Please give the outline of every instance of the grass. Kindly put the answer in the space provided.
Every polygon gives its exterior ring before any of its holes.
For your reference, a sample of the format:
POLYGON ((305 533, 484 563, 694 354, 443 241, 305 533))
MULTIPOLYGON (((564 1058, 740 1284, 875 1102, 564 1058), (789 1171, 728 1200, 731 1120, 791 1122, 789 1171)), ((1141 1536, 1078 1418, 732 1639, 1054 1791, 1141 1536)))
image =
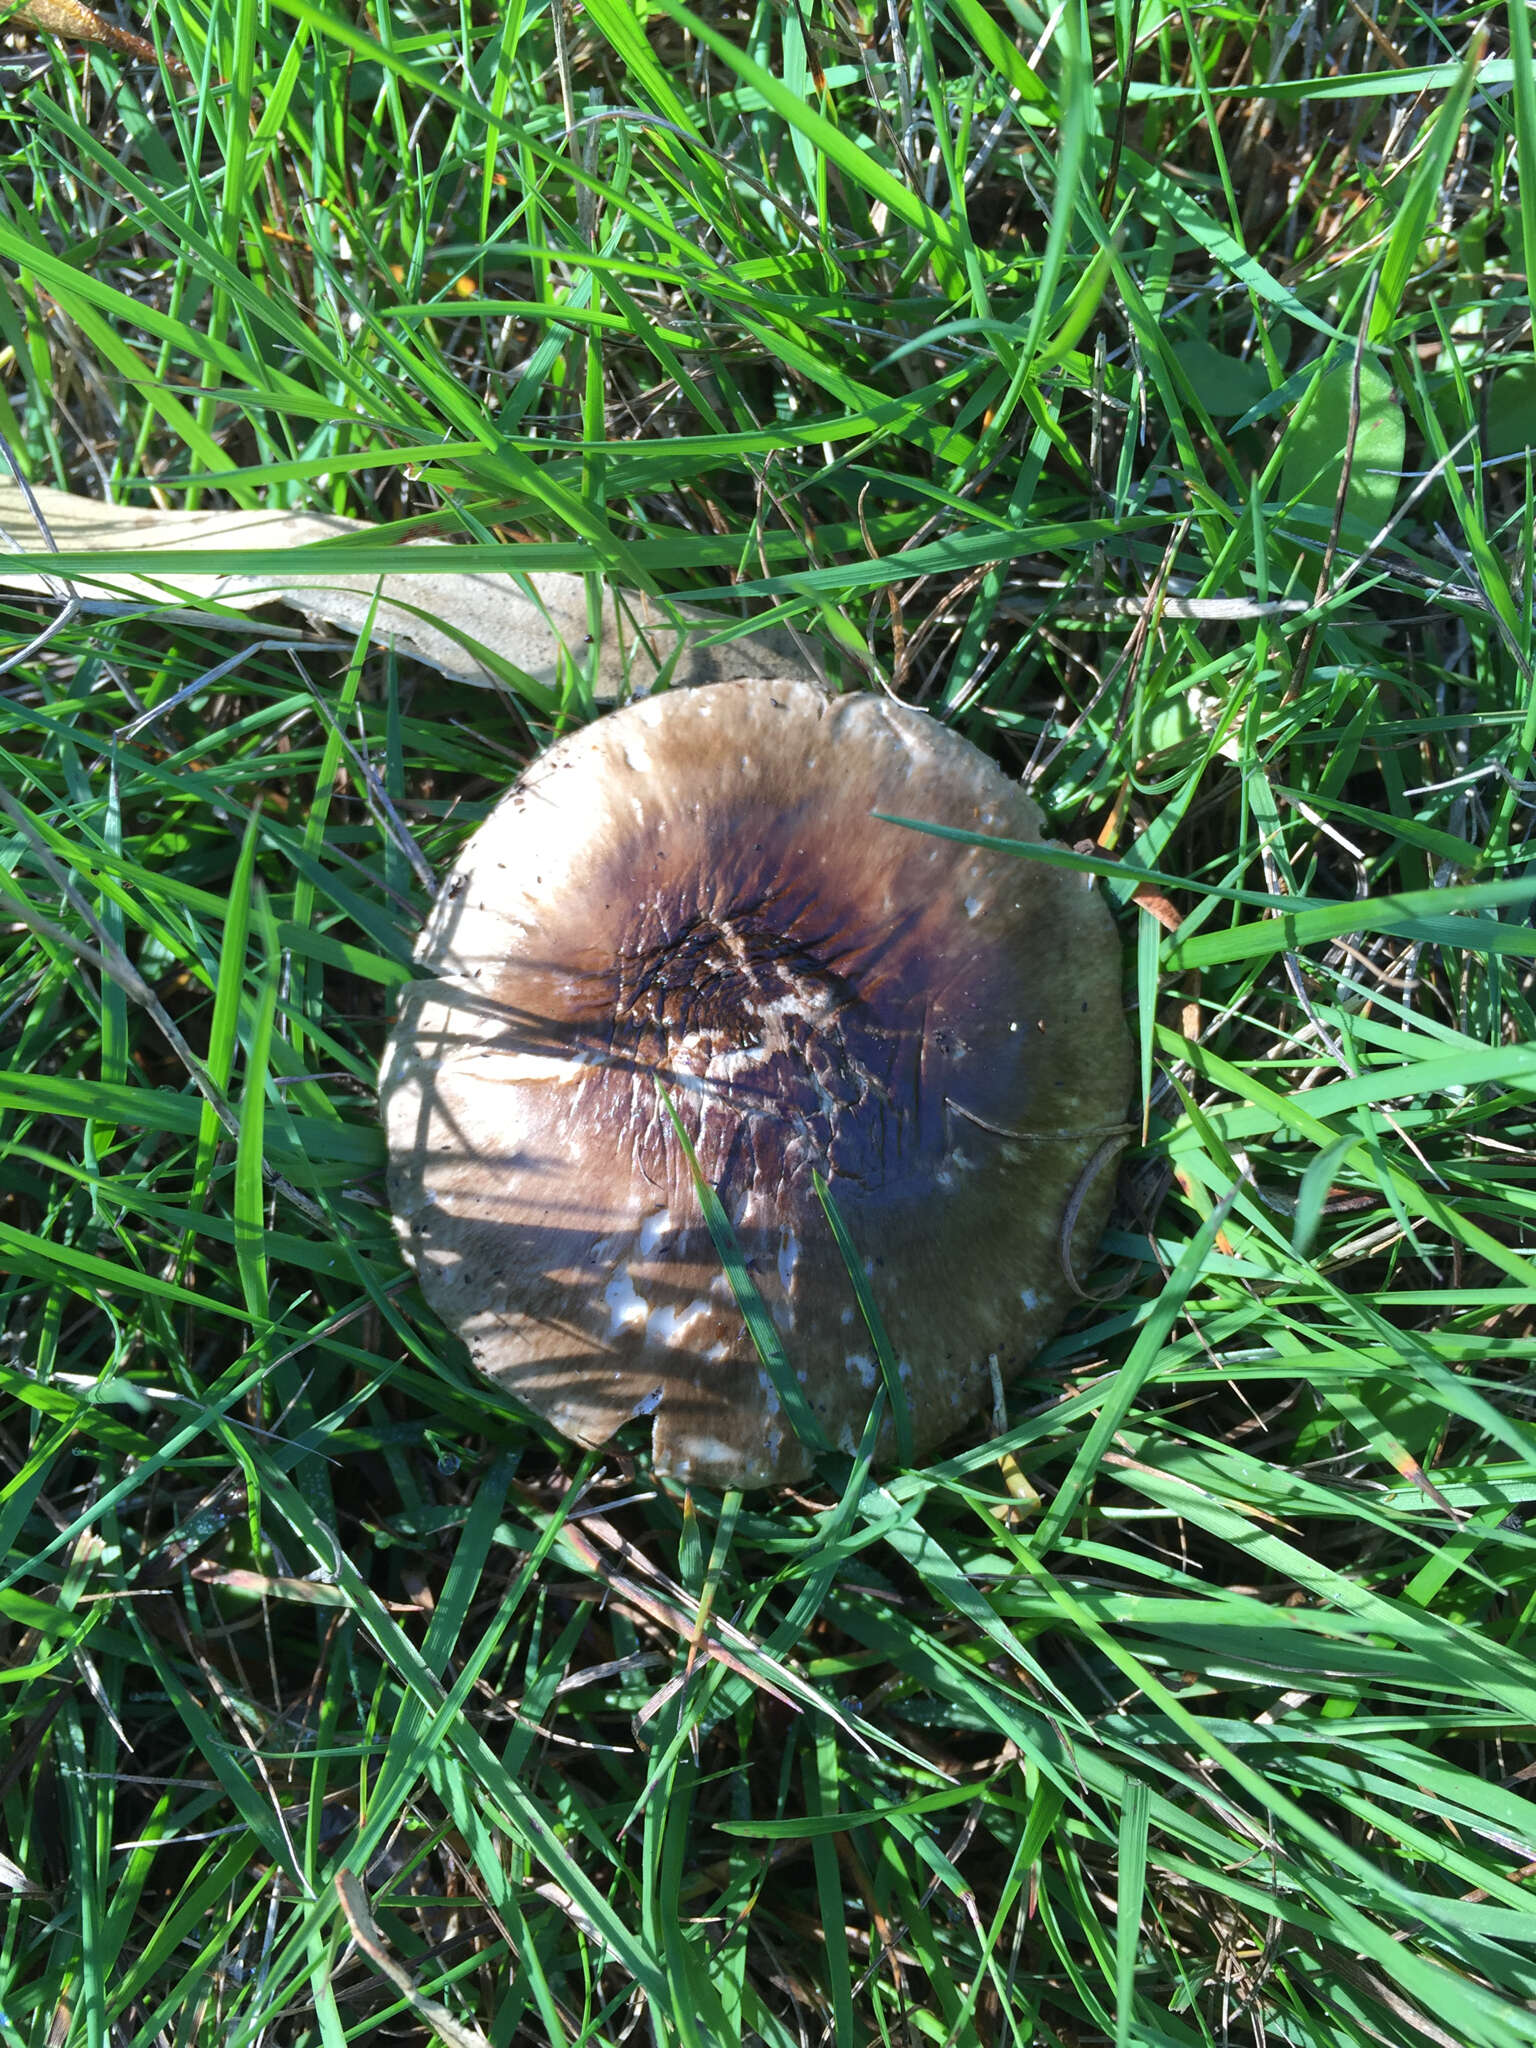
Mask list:
POLYGON ((1031 0, 800 0, 688 13, 673 0, 452 9, 174 0, 133 22, 190 67, 190 86, 113 54, 63 55, 8 97, 0 203, 0 431, 30 478, 129 502, 330 508, 413 530, 583 571, 796 628, 846 684, 895 687, 1032 777, 1066 843, 1090 842, 1123 919, 1147 1124, 1080 1314, 1011 1391, 1008 1429, 919 1472, 842 1472, 803 1495, 681 1498, 651 1481, 642 1439, 604 1458, 574 1454, 480 1386, 404 1275, 384 1208, 372 1085, 425 888, 530 753, 592 707, 579 649, 562 694, 473 691, 350 644, 262 639, 215 615, 0 609, 8 669, 0 686, 0 1298, 0 2039, 6 2048, 398 2042, 888 2044, 1392 2044, 1498 2048, 1536 2041, 1536 1661, 1532 1661, 1536 1142, 1531 256, 1536 253, 1536 100, 1526 15, 1325 0, 1302 12, 1135 1, 1036 15, 1031 0))

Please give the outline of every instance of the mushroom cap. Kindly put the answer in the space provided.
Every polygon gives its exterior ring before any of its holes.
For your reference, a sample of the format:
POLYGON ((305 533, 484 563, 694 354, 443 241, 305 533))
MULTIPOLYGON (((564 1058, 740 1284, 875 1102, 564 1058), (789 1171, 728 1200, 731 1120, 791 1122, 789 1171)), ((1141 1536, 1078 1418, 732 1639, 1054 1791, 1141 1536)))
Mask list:
POLYGON ((415 956, 430 977, 406 985, 382 1075, 392 1210, 428 1301, 486 1374, 577 1442, 598 1446, 633 1416, 651 1415, 657 1472, 722 1487, 797 1481, 810 1470, 722 1271, 657 1080, 665 1082, 827 1439, 853 1450, 880 1380, 874 1349, 812 1182, 821 1170, 862 1261, 897 1362, 919 1458, 991 1404, 994 1364, 1013 1372, 1054 1332, 1071 1299, 1070 1244, 1097 1241, 1113 1192, 1100 1155, 1126 1112, 1132 1061, 1120 995, 1120 948, 1108 909, 1089 878, 986 846, 953 842, 874 818, 876 810, 1017 840, 1042 840, 1038 806, 977 749, 925 714, 872 694, 834 697, 805 682, 751 679, 647 698, 559 741, 534 763, 465 846, 440 894, 415 956))

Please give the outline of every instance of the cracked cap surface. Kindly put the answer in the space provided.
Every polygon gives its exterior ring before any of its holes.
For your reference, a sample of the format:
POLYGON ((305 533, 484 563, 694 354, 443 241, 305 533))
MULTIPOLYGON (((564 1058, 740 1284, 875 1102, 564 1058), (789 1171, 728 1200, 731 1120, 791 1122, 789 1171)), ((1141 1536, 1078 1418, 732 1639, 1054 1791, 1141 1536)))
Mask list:
POLYGON ((381 1082, 396 1223, 429 1302, 485 1373, 575 1441, 598 1446, 633 1416, 651 1415, 656 1470, 716 1487, 795 1482, 810 1470, 721 1271, 684 1155, 655 1082, 662 1079, 723 1202, 806 1397, 833 1445, 854 1449, 880 1378, 873 1348, 812 1183, 820 1168, 862 1260, 894 1350, 919 1459, 992 1404, 991 1357, 1009 1374, 1050 1337, 1073 1298, 1064 1235, 1084 1254, 1101 1232, 1113 1190, 1107 1163, 1132 1084, 1117 935, 1090 879, 999 850, 950 842, 872 817, 874 810, 1016 840, 1042 840, 1039 809, 993 762, 927 715, 873 695, 834 697, 807 683, 752 679, 648 698, 561 740, 536 761, 461 851, 416 950, 427 977, 404 988, 381 1082))

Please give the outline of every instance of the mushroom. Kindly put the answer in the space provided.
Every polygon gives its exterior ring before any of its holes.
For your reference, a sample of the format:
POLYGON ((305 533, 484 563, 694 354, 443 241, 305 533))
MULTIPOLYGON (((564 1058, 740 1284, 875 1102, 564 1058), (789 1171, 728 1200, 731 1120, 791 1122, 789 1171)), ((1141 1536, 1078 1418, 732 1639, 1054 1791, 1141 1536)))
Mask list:
MULTIPOLYGON (((382 1078, 394 1216, 428 1301, 489 1377, 575 1441, 599 1446, 632 1417, 650 1416, 656 1472, 721 1487, 797 1481, 809 1471, 713 1246, 669 1099, 722 1203, 810 1408, 829 1443, 854 1449, 880 1380, 876 1352, 814 1184, 819 1169, 851 1238, 889 1338, 919 1458, 989 1406, 997 1373, 1018 1369, 1056 1329, 1073 1295, 1072 1253, 1103 1230, 1132 1075, 1115 929, 1092 879, 991 846, 949 841, 872 815, 882 812, 1005 839, 1041 841, 1038 806, 977 749, 927 715, 875 695, 832 696, 806 682, 750 679, 646 698, 560 741, 534 763, 468 842, 441 891, 415 956, 426 977, 405 986, 382 1078)), ((897 1441, 887 1416, 879 1454, 897 1441)))

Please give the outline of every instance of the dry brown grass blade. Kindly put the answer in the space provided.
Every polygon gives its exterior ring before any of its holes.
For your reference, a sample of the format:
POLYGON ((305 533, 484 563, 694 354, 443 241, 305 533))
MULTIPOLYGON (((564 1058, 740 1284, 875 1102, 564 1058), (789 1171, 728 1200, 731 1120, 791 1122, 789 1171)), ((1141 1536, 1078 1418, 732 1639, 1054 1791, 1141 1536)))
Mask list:
MULTIPOLYGON (((583 1533, 567 1523, 561 1538, 607 1590, 608 1594, 667 1633, 676 1635, 689 1644, 689 1666, 699 1653, 719 1662, 790 1710, 799 1711, 802 1703, 775 1685, 718 1640, 714 1630, 701 1634, 697 1611, 690 1613, 688 1596, 655 1573, 661 1590, 653 1592, 628 1574, 615 1571, 583 1533)), ((653 1573, 655 1568, 612 1532, 606 1529, 602 1532, 628 1560, 653 1573)), ((601 1518, 588 1516, 585 1527, 592 1528, 601 1518)))
POLYGON ((178 79, 190 81, 192 74, 180 60, 166 53, 163 58, 151 42, 103 18, 77 0, 22 0, 5 15, 5 20, 68 40, 109 49, 120 55, 152 64, 163 61, 165 69, 178 79))
POLYGON ((370 1904, 357 1875, 345 1867, 336 1874, 335 1888, 354 1943, 372 1967, 392 1985, 411 2009, 452 2048, 488 2048, 487 2038, 478 2028, 457 2021, 443 2006, 420 1991, 407 1968, 390 1952, 373 1917, 370 1904))

